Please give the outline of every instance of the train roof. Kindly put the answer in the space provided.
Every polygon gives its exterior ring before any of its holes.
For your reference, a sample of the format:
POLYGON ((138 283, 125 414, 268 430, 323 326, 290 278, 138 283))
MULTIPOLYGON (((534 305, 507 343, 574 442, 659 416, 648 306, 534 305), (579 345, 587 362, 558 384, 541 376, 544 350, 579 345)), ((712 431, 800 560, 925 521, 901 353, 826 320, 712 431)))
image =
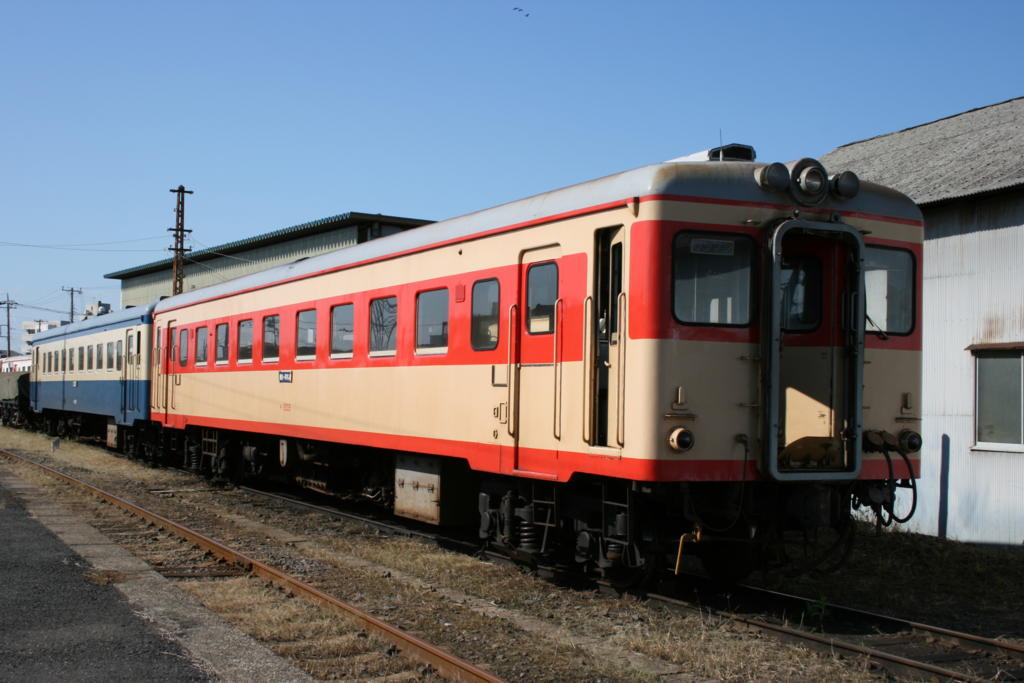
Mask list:
MULTIPOLYGON (((616 205, 633 198, 664 195, 765 205, 768 197, 756 181, 755 172, 767 164, 744 161, 685 161, 654 164, 526 198, 350 247, 304 259, 161 300, 154 309, 157 313, 327 271, 483 236, 491 231, 513 229, 560 217, 616 205)), ((870 183, 863 183, 858 197, 844 201, 838 209, 914 221, 920 221, 920 213, 912 202, 899 192, 870 183)), ((799 208, 789 196, 780 197, 777 203, 780 208, 791 206, 799 208)))
POLYGON ((135 322, 147 323, 152 321, 152 315, 157 302, 153 302, 146 305, 127 308, 121 311, 88 318, 78 322, 49 329, 32 335, 29 343, 33 345, 55 339, 73 337, 95 332, 126 327, 135 322))

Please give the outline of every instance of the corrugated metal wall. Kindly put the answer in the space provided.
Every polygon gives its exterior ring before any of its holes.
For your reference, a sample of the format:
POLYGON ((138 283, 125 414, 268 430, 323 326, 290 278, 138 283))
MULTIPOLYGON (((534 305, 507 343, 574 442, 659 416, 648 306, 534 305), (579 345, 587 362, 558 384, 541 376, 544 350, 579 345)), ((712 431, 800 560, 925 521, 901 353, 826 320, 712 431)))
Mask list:
MULTIPOLYGON (((184 288, 188 291, 219 283, 302 258, 316 255, 357 244, 358 226, 350 226, 257 248, 239 253, 191 263, 186 261, 184 288)), ((169 269, 122 280, 121 307, 142 305, 172 293, 171 271, 169 269)))
POLYGON ((974 356, 965 348, 973 344, 1024 342, 1024 192, 1016 191, 981 200, 963 200, 933 208, 925 207, 924 304, 923 469, 918 512, 910 524, 917 531, 968 541, 1018 544, 1024 542, 1024 453, 975 450, 974 446, 975 380, 974 356))

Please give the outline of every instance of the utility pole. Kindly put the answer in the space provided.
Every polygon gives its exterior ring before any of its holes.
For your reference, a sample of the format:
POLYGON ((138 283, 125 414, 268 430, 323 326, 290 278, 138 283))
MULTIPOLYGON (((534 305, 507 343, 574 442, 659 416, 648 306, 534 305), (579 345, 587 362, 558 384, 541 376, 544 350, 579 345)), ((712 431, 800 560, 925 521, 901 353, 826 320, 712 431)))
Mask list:
POLYGON ((11 353, 11 322, 10 318, 11 314, 11 308, 17 305, 14 301, 10 300, 9 293, 6 293, 4 301, 0 302, 0 304, 6 307, 6 357, 10 357, 11 353))
POLYGON ((74 306, 74 297, 76 293, 82 294, 82 290, 71 287, 62 287, 62 291, 70 293, 70 318, 69 322, 72 323, 74 322, 75 309, 74 306))
POLYGON ((169 191, 177 194, 176 213, 176 227, 168 230, 174 232, 174 246, 169 250, 174 253, 172 271, 173 286, 172 295, 180 294, 183 290, 184 271, 183 256, 187 252, 192 250, 184 246, 185 233, 193 232, 184 228, 185 194, 193 194, 193 191, 186 190, 182 184, 175 189, 169 191))

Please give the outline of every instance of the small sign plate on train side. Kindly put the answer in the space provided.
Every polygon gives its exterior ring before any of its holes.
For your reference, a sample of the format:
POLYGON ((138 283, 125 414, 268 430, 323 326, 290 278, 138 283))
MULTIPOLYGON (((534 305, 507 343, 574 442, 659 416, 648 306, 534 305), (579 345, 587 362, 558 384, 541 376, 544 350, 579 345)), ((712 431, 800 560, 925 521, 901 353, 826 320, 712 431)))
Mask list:
POLYGON ((279 371, 279 383, 292 383, 292 371, 279 371))

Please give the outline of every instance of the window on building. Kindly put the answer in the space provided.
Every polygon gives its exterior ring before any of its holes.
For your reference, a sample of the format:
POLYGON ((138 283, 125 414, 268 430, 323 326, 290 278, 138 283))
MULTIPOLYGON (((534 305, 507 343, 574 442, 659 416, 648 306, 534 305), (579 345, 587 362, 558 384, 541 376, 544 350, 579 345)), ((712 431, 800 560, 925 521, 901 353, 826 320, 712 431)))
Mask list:
POLYGON ((196 344, 195 359, 196 365, 207 365, 209 333, 207 326, 197 327, 195 343, 196 344))
POLYGON ((673 312, 678 321, 687 324, 740 326, 749 324, 753 259, 752 241, 744 236, 715 233, 701 233, 681 232, 674 238, 673 253, 673 312))
POLYGON ((527 275, 527 331, 531 334, 550 334, 554 332, 555 326, 555 305, 558 298, 558 268, 555 262, 546 262, 530 266, 527 275))
POLYGON ((115 355, 116 367, 118 371, 122 370, 123 364, 123 340, 118 340, 116 343, 115 355))
POLYGON ((262 361, 269 362, 277 361, 279 357, 279 337, 280 323, 278 315, 263 317, 262 357, 262 361))
POLYGON ((227 323, 216 324, 215 331, 215 360, 217 364, 225 364, 228 362, 229 338, 229 327, 227 323))
POLYGON ((298 312, 296 323, 296 360, 311 360, 316 358, 316 342, 317 314, 316 310, 311 309, 298 312))
POLYGON ((238 323, 237 336, 237 359, 239 363, 248 363, 252 361, 253 339, 253 320, 243 320, 238 323))
POLYGON ((416 348, 418 352, 435 353, 442 353, 448 348, 449 297, 447 288, 421 292, 417 295, 416 312, 416 348))
POLYGON ((108 342, 106 345, 106 367, 108 371, 113 370, 115 365, 114 344, 113 342, 108 342))
POLYGON ((1024 449, 1024 350, 1007 351, 975 351, 976 377, 976 444, 1024 449))
POLYGON ((351 357, 354 346, 354 305, 350 303, 334 306, 331 310, 331 356, 339 358, 351 357))
POLYGON ((180 367, 186 367, 188 362, 189 333, 188 329, 180 329, 178 339, 178 362, 180 367))
POLYGON ((474 283, 472 290, 471 333, 471 345, 474 350, 494 350, 497 346, 499 337, 500 319, 499 303, 500 299, 500 286, 497 279, 489 279, 474 283))
POLYGON ((393 354, 397 347, 397 297, 392 296, 372 300, 370 304, 370 352, 383 355, 393 354))
POLYGON ((914 327, 914 260, 911 252, 903 249, 868 247, 864 251, 866 333, 909 334, 914 327))

